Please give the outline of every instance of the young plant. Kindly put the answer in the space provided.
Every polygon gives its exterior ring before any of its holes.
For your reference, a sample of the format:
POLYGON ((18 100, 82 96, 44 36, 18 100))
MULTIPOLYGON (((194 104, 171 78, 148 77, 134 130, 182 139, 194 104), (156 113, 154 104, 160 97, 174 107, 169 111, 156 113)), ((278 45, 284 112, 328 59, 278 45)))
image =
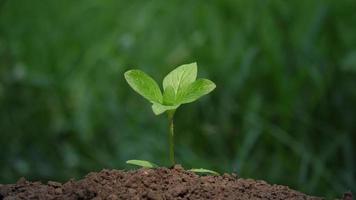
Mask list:
MULTIPOLYGON (((174 142, 174 115, 177 109, 183 104, 190 103, 211 92, 216 86, 213 82, 207 79, 197 79, 197 63, 191 63, 189 64, 185 64, 178 67, 169 73, 163 80, 163 94, 155 80, 141 70, 136 70, 136 69, 127 71, 124 75, 127 82, 133 89, 135 91, 152 103, 152 109, 155 115, 159 115, 165 112, 167 113, 169 124, 169 155, 171 164, 175 165, 174 142)), ((126 163, 147 167, 155 165, 147 161, 131 160, 126 163), (143 161, 145 165, 141 165, 143 161)), ((196 172, 210 172, 199 169, 192 169, 196 172)))

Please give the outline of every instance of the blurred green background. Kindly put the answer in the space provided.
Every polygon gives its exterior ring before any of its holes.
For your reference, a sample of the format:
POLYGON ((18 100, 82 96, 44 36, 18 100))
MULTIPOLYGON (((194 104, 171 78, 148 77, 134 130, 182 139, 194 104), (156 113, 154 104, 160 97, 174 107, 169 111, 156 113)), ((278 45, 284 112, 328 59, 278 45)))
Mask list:
POLYGON ((11 183, 23 176, 31 180, 53 180, 64 181, 72 177, 79 178, 89 172, 107 168, 128 168, 124 162, 129 159, 144 159, 168 166, 168 141, 166 116, 155 117, 148 103, 133 91, 124 80, 123 74, 127 69, 138 68, 145 71, 159 81, 172 69, 182 64, 198 61, 199 76, 211 79, 217 84, 217 90, 195 103, 182 106, 176 114, 176 148, 177 160, 185 167, 202 167, 224 172, 234 172, 245 178, 263 179, 272 183, 287 185, 308 194, 335 197, 348 190, 355 192, 356 178, 355 170, 356 92, 356 2, 352 0, 286 1, 282 0, 222 1, 158 1, 70 0, 54 1, 32 0, 0 0, 0 183, 11 183))

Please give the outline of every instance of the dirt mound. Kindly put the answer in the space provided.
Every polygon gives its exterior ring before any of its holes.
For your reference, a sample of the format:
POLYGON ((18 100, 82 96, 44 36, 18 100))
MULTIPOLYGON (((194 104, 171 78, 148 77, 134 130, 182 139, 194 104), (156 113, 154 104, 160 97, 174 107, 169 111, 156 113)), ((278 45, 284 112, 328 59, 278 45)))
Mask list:
POLYGON ((76 181, 71 180, 63 184, 50 181, 46 184, 38 182, 30 182, 22 178, 16 184, 4 185, 0 185, 0 200, 27 199, 34 199, 45 200, 56 199, 79 200, 92 199, 97 200, 106 199, 110 200, 123 199, 190 199, 194 200, 201 199, 287 199, 320 199, 322 198, 308 196, 300 192, 290 189, 286 186, 276 185, 271 185, 263 181, 237 178, 236 175, 225 174, 221 176, 199 176, 191 172, 187 171, 176 165, 173 169, 164 168, 152 169, 141 169, 133 171, 107 170, 103 170, 97 173, 95 172, 89 173, 84 179, 76 181))

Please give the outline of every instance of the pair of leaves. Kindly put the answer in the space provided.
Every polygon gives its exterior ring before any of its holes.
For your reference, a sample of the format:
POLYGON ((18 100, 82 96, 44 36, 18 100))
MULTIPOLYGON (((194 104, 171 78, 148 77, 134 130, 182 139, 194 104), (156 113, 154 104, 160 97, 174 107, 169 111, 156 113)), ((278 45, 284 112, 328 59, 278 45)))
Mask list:
POLYGON ((207 94, 214 90, 216 86, 213 82, 207 79, 200 79, 196 80, 197 76, 197 63, 192 63, 188 64, 185 64, 178 67, 172 71, 164 78, 163 83, 163 95, 157 83, 147 74, 140 70, 130 70, 124 73, 125 78, 128 83, 134 90, 152 103, 152 109, 155 114, 158 115, 168 110, 174 110, 178 108, 181 104, 189 103, 194 101, 207 94))
MULTIPOLYGON (((138 166, 146 168, 156 168, 159 166, 151 162, 143 160, 129 160, 125 162, 128 164, 129 164, 138 166)), ((210 170, 202 168, 198 168, 194 169, 187 170, 190 171, 197 173, 211 174, 216 175, 220 175, 220 174, 212 170, 210 170)))

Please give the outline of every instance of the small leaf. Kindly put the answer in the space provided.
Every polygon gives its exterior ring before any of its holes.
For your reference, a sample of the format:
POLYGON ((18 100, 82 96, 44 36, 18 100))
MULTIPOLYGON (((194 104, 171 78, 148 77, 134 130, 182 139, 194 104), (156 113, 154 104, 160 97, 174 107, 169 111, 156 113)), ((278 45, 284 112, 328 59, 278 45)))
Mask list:
POLYGON ((163 104, 166 105, 175 105, 176 103, 176 94, 173 87, 171 86, 167 86, 164 92, 163 97, 163 104))
POLYGON ((153 103, 152 108, 153 111, 155 115, 159 115, 163 113, 168 110, 174 110, 178 108, 179 106, 180 105, 174 106, 168 106, 157 103, 153 103))
POLYGON ((197 173, 205 173, 217 175, 221 175, 219 173, 212 170, 205 169, 201 168, 197 169, 191 169, 187 171, 191 171, 197 173))
POLYGON ((159 166, 151 162, 143 160, 129 160, 125 162, 128 164, 140 166, 146 168, 155 168, 159 166))
POLYGON ((125 78, 128 83, 133 89, 135 91, 151 102, 161 103, 162 101, 162 94, 158 85, 151 77, 142 71, 140 70, 130 70, 124 73, 125 78))
POLYGON ((216 88, 216 85, 211 81, 207 79, 198 79, 198 80, 194 82, 187 87, 181 90, 178 95, 177 100, 180 104, 188 103, 192 102, 209 93, 216 88))
POLYGON ((178 67, 172 71, 164 78, 163 83, 163 87, 165 91, 168 86, 174 87, 173 88, 176 95, 179 90, 179 89, 187 86, 195 81, 197 76, 197 64, 195 63, 191 63, 189 64, 185 64, 178 67))

